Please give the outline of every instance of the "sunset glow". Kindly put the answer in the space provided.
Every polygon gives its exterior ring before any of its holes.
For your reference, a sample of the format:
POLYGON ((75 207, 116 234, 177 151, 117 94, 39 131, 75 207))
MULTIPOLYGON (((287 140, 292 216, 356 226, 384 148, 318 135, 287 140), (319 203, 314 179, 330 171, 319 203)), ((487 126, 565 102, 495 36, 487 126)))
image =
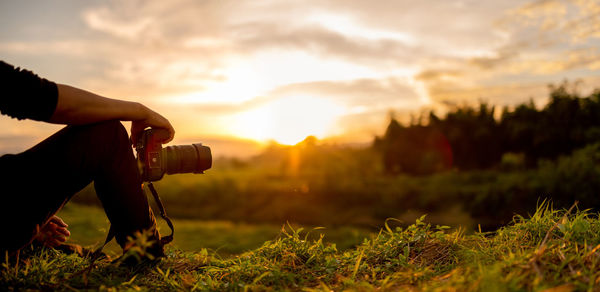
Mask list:
MULTIPOLYGON (((161 1, 65 1, 32 3, 25 1, 5 1, 1 2, 0 56, 6 62, 32 70, 47 79, 80 87, 108 97, 139 101, 168 117, 178 132, 173 143, 193 137, 248 138, 262 142, 272 140, 292 145, 311 134, 323 139, 334 137, 365 142, 382 133, 391 110, 401 120, 430 109, 442 113, 455 105, 485 101, 498 106, 510 106, 532 99, 540 106, 547 100, 547 85, 565 80, 581 80, 580 90, 584 93, 600 86, 600 3, 594 0, 420 1, 273 1, 206 1, 178 0, 173 3, 161 1)), ((23 150, 59 128, 28 121, 17 122, 4 116, 0 118, 0 136, 12 141, 27 141, 1 151, 23 150)))
POLYGON ((234 132, 243 137, 255 139, 261 141, 272 139, 282 144, 293 145, 301 141, 308 136, 312 135, 318 138, 324 138, 328 134, 334 133, 336 120, 340 115, 344 113, 344 109, 340 106, 331 101, 312 97, 300 96, 291 96, 272 101, 258 107, 239 114, 234 123, 234 132))

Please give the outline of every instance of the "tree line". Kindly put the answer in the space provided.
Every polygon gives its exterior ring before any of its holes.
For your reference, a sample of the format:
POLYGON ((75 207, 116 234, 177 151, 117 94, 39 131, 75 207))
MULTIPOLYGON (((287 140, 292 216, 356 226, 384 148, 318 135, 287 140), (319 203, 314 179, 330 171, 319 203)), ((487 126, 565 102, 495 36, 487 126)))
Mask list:
POLYGON ((406 127, 392 117, 384 136, 375 138, 373 147, 381 156, 385 172, 389 174, 407 173, 417 175, 423 175, 451 169, 466 170, 498 168, 508 164, 526 168, 535 167, 541 159, 551 160, 571 152, 586 145, 600 141, 600 88, 587 96, 581 96, 565 82, 558 86, 550 86, 549 102, 541 109, 537 109, 532 101, 518 105, 512 109, 504 107, 498 117, 496 113, 496 107, 482 102, 477 106, 459 106, 449 112, 443 117, 438 117, 432 110, 426 119, 422 117, 406 127))

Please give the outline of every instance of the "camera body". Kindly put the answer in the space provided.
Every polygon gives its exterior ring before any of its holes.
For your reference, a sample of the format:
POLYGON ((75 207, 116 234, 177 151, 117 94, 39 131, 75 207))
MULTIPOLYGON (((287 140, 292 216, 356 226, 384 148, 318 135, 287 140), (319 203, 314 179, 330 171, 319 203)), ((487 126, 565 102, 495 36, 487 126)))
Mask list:
POLYGON ((140 136, 136 144, 138 166, 143 180, 148 182, 160 180, 165 174, 186 173, 203 173, 212 166, 212 157, 210 148, 199 143, 188 145, 179 145, 162 147, 162 141, 166 140, 169 136, 168 131, 163 129, 146 129, 140 136))

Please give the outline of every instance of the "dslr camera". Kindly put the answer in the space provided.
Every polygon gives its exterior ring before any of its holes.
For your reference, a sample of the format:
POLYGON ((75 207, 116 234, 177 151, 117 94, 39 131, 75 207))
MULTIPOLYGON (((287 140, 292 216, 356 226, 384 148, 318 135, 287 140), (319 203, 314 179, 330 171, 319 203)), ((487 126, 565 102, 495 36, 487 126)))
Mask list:
POLYGON ((162 147, 162 142, 168 138, 169 134, 167 130, 161 129, 146 129, 142 134, 136 143, 137 159, 143 181, 150 182, 160 180, 164 174, 189 173, 201 173, 212 167, 212 157, 210 148, 199 143, 188 145, 178 145, 162 147))

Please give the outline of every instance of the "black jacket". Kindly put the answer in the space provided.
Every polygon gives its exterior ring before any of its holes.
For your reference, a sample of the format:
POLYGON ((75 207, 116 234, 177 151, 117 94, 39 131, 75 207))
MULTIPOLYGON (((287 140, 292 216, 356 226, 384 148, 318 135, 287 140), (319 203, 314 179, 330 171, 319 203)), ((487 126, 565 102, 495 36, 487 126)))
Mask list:
POLYGON ((16 68, 0 60, 0 112, 4 114, 20 120, 25 119, 30 119, 42 121, 48 121, 55 111, 58 99, 58 89, 56 83, 45 79, 38 76, 32 72, 24 69, 16 68))

